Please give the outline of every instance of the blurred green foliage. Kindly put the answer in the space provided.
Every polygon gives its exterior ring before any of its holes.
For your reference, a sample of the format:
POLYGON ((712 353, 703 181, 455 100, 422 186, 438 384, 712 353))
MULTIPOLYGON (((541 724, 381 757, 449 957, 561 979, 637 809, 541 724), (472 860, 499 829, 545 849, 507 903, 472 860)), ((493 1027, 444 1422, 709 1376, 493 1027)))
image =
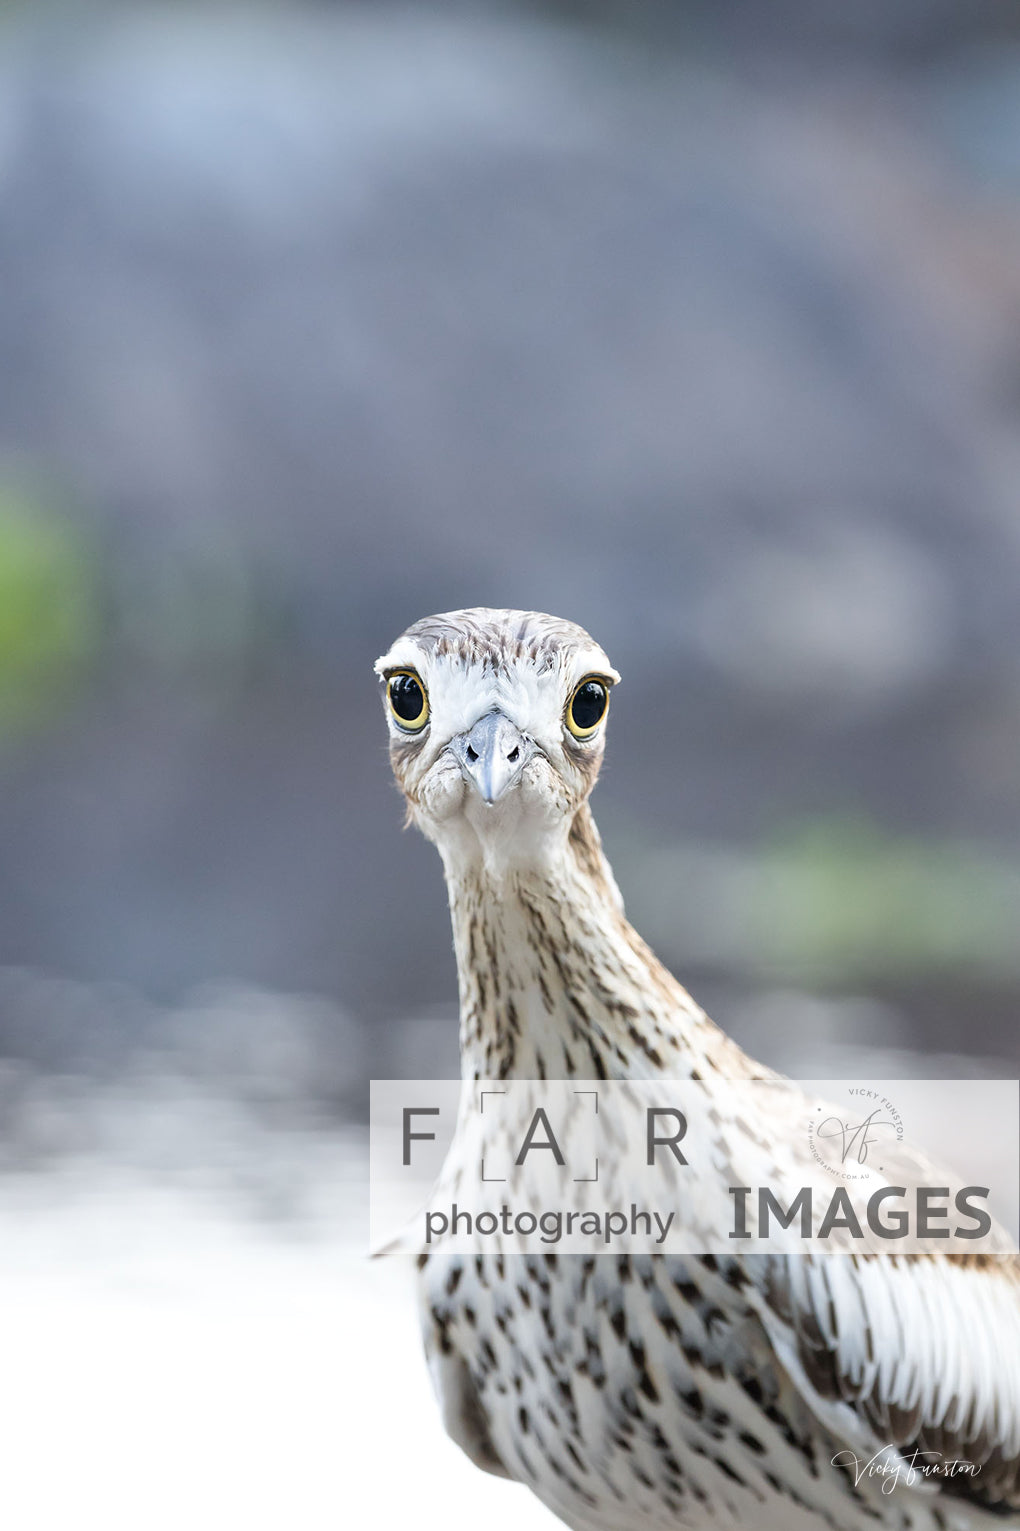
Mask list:
POLYGON ((0 485, 0 732, 13 732, 47 715, 66 698, 68 687, 90 664, 96 653, 101 627, 98 569, 90 545, 77 526, 16 490, 0 485))
POLYGON ((906 978, 916 974, 970 969, 1006 977, 1020 972, 1020 866, 975 845, 891 836, 870 820, 831 819, 800 826, 765 849, 758 865, 747 936, 760 964, 802 978, 906 978))
POLYGON ((977 843, 910 836, 889 831, 873 820, 834 815, 790 823, 756 846, 695 843, 651 847, 645 834, 632 830, 615 842, 613 857, 633 920, 659 950, 681 967, 694 961, 721 971, 743 971, 756 979, 818 988, 883 985, 941 976, 1015 983, 1020 976, 1020 860, 977 843))

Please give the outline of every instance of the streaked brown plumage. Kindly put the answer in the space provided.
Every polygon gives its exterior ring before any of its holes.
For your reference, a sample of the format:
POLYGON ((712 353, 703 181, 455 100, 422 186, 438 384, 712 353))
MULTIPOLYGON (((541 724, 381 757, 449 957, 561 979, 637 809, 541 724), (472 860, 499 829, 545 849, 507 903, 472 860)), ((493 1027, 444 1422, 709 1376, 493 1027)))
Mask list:
MULTIPOLYGON (((1020 1270, 1012 1256, 975 1258, 564 1256, 437 1257, 424 1262, 421 1277, 426 1347, 447 1429, 481 1467, 522 1480, 577 1531, 733 1525, 784 1528, 938 1527, 1020 1523, 1020 1270), (851 1466, 886 1444, 980 1463, 981 1473, 890 1493, 851 1466)), ((465 1076, 483 1078, 700 1078, 713 1088, 725 1124, 726 1081, 766 1074, 717 1029, 629 926, 588 805, 604 750, 605 722, 576 738, 566 711, 577 686, 593 677, 592 703, 619 678, 601 649, 576 625, 540 614, 478 609, 425 619, 408 629, 376 667, 383 676, 406 675, 410 709, 421 690, 425 720, 411 732, 390 712, 391 759, 413 822, 438 845, 448 884, 460 983, 461 1047, 465 1076)))

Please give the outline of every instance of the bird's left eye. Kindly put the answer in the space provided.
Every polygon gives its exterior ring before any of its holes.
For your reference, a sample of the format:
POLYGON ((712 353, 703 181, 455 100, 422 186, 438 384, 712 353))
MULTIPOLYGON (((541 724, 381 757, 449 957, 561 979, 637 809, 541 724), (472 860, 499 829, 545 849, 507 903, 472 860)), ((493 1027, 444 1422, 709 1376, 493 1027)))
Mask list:
POLYGON ((609 697, 608 687, 603 681, 589 677, 577 686, 568 705, 566 716, 567 727, 576 739, 585 739, 593 736, 608 710, 609 697))
POLYGON ((429 705, 422 683, 414 672, 400 672, 390 676, 387 685, 387 692, 390 709, 399 727, 408 732, 419 732, 427 723, 429 715, 429 705))

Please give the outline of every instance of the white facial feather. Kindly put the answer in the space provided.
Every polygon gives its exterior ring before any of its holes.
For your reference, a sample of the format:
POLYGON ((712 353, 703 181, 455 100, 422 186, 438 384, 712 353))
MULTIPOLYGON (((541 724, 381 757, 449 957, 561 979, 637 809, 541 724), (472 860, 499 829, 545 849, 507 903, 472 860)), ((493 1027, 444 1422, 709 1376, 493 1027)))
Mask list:
MULTIPOLYGON (((374 666, 379 674, 403 668, 416 671, 425 687, 430 709, 430 754, 432 758, 454 738, 467 731, 490 711, 499 710, 547 751, 560 747, 564 709, 577 683, 588 675, 599 675, 614 683, 621 679, 602 649, 592 642, 578 648, 564 644, 555 655, 555 663, 550 669, 549 654, 516 656, 497 665, 455 650, 434 652, 405 633, 374 666)), ((390 718, 390 729, 399 734, 397 724, 390 718)), ((516 618, 518 613, 492 613, 516 618)))
POLYGON ((407 631, 375 665, 380 676, 404 669, 417 673, 430 705, 427 724, 418 735, 409 735, 388 711, 395 773, 408 801, 410 818, 438 845, 448 864, 466 865, 480 857, 490 869, 505 869, 515 863, 547 861, 562 853, 574 815, 593 787, 604 743, 604 727, 583 741, 567 735, 565 716, 574 689, 585 677, 598 675, 611 683, 620 679, 604 652, 580 627, 541 614, 478 609, 425 619, 407 631), (500 712, 537 748, 511 790, 496 804, 484 803, 465 781, 456 751, 449 746, 492 712, 500 712), (414 740, 414 750, 401 748, 414 740))

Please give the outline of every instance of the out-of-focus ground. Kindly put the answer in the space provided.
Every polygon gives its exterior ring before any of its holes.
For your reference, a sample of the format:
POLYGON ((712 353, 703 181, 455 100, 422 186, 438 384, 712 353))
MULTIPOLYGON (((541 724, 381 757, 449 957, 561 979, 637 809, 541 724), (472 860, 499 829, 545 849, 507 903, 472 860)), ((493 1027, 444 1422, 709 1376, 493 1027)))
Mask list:
POLYGON ((0 1523, 24 1527, 404 1524, 452 1526, 525 1514, 515 1489, 475 1475, 440 1439, 396 1266, 362 1264, 361 1159, 368 1078, 456 1073, 455 976, 435 852, 399 827, 371 661, 416 616, 471 603, 539 607, 582 621, 622 669, 596 812, 634 922, 743 1046, 793 1075, 1015 1075, 1020 1054, 1020 27, 992 3, 508 4, 424 4, 7 5, 0 20, 0 1261, 4 1441, 0 1523))
MULTIPOLYGON (((223 1199, 118 1167, 82 1164, 50 1171, 44 1182, 16 1174, 0 1182, 0 1302, 5 1363, 0 1412, 5 1447, 0 1509, 5 1524, 40 1531, 67 1526, 178 1531, 178 1527, 334 1531, 339 1527, 413 1524, 431 1531, 473 1524, 479 1514, 498 1531, 512 1531, 524 1512, 535 1526, 554 1522, 520 1487, 480 1475, 443 1435, 419 1347, 409 1260, 366 1261, 350 1224, 351 1182, 365 1174, 361 1156, 342 1137, 319 1137, 304 1145, 321 1204, 283 1227, 230 1210, 223 1199)), ((260 1175, 273 1157, 273 1143, 261 1142, 249 1168, 260 1175)))

